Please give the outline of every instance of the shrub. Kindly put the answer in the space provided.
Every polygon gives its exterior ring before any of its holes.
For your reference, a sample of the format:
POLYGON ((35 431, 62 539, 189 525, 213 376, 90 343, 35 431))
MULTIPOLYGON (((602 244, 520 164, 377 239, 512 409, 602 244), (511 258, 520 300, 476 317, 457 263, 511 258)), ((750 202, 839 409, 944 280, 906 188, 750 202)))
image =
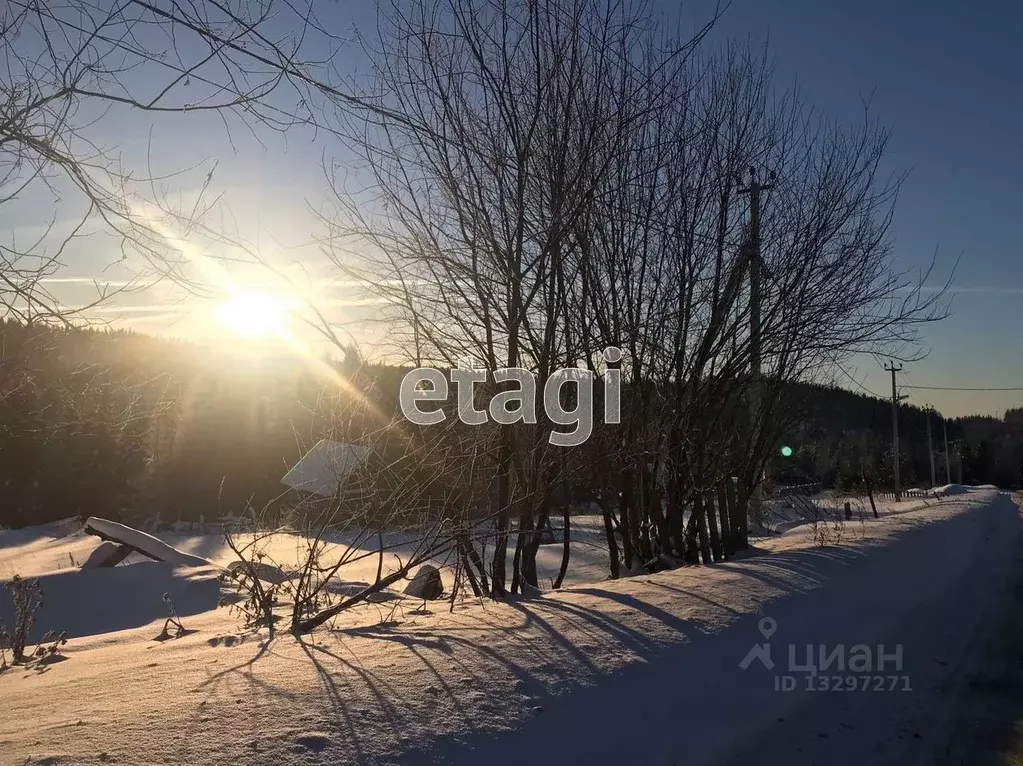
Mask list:
MULTIPOLYGON (((16 575, 4 585, 13 597, 15 612, 15 623, 12 631, 0 621, 0 646, 11 649, 14 664, 20 664, 26 661, 25 651, 31 631, 34 626, 37 612, 42 605, 42 592, 38 580, 28 579, 16 575)), ((0 656, 0 662, 6 665, 6 656, 0 656)))

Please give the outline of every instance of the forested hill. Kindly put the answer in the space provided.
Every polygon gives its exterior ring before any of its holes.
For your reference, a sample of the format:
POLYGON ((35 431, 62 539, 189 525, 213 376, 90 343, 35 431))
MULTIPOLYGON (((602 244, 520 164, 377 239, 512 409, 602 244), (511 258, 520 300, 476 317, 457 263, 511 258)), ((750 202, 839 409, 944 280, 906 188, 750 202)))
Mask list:
MULTIPOLYGON (((80 513, 110 516, 159 513, 165 520, 210 518, 276 497, 281 476, 311 445, 324 436, 359 439, 358 425, 347 420, 345 433, 338 433, 334 415, 347 395, 304 362, 292 357, 233 356, 197 345, 124 331, 58 331, 0 322, 0 526, 23 526, 80 513)), ((785 442, 794 450, 791 458, 774 457, 768 473, 776 481, 822 481, 826 485, 855 484, 865 463, 880 487, 891 480, 891 403, 841 389, 797 384, 787 393, 797 415, 785 442)), ((948 421, 953 481, 958 477, 960 454, 964 482, 1016 487, 1023 483, 1023 412, 1015 410, 1004 421, 979 417, 948 421)), ((903 487, 929 483, 926 413, 904 404, 899 408, 903 487)), ((402 368, 361 364, 351 359, 323 363, 369 393, 376 406, 394 411, 402 368)), ((944 483, 943 434, 940 416, 931 416, 939 482, 944 483)))
MULTIPOLYGON (((876 477, 882 486, 892 481, 892 406, 890 401, 836 387, 796 384, 792 395, 799 403, 800 423, 791 436, 794 453, 791 463, 795 474, 805 473, 830 485, 847 481, 857 472, 854 465, 867 452, 876 477)), ((947 433, 951 480, 972 484, 989 483, 1008 488, 1023 487, 1023 409, 1009 410, 1004 419, 982 416, 944 420, 939 412, 930 415, 937 484, 945 484, 945 437, 947 433)), ((928 452, 928 414, 923 408, 901 401, 898 409, 900 444, 900 472, 902 487, 925 486, 930 483, 930 462, 928 452)), ((778 470, 784 472, 787 461, 775 460, 778 470)))

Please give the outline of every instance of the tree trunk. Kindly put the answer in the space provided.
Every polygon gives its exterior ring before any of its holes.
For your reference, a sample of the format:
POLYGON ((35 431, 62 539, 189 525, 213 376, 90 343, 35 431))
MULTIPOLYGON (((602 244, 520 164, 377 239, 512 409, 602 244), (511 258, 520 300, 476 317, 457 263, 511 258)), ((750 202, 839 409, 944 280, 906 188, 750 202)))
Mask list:
POLYGON ((558 575, 552 586, 553 589, 559 589, 562 585, 568 568, 570 557, 570 506, 566 498, 563 497, 562 508, 563 532, 563 552, 561 564, 558 575))
POLYGON ((707 527, 706 510, 704 506, 703 497, 698 491, 694 496, 693 507, 694 519, 697 533, 699 537, 700 551, 703 563, 707 564, 711 563, 711 554, 707 527))
POLYGON ((638 526, 635 522, 632 511, 633 495, 633 484, 631 471, 626 467, 622 472, 622 486, 620 498, 620 526, 622 537, 622 549, 624 565, 627 570, 631 570, 634 556, 634 542, 639 535, 634 532, 638 532, 638 526))
POLYGON ((513 560, 513 564, 512 581, 510 591, 513 595, 518 592, 521 579, 520 574, 520 570, 525 536, 528 532, 522 528, 529 521, 525 515, 520 513, 519 528, 516 537, 516 545, 513 560))
MULTIPOLYGON (((481 598, 487 594, 482 588, 480 583, 477 579, 470 561, 467 556, 463 556, 462 561, 462 567, 464 571, 476 598, 481 598)), ((452 602, 454 604, 454 589, 453 587, 452 602)))
POLYGON ((685 560, 690 564, 700 564, 700 546, 697 540, 698 536, 699 518, 696 511, 695 504, 693 508, 690 512, 690 520, 685 525, 685 560))
POLYGON ((647 497, 647 506, 657 533, 657 554, 664 554, 670 553, 671 545, 669 526, 662 507, 662 494, 657 490, 657 486, 652 480, 647 497))
POLYGON ((479 576, 479 585, 483 595, 490 596, 490 591, 484 563, 476 550, 467 533, 462 532, 459 538, 458 543, 465 561, 466 570, 475 591, 476 585, 476 579, 473 573, 474 567, 479 576))
POLYGON ((509 511, 511 494, 510 476, 511 456, 511 432, 505 425, 501 445, 498 463, 497 532, 492 563, 492 578, 493 582, 492 593, 494 598, 503 597, 506 593, 505 585, 506 581, 506 554, 508 539, 509 511))
POLYGON ((745 502, 739 498, 734 477, 726 478, 727 503, 730 509, 730 527, 735 551, 741 551, 748 548, 748 527, 746 513, 745 502))
POLYGON ((874 498, 872 483, 869 473, 865 473, 863 474, 869 501, 870 502, 874 518, 878 519, 879 517, 874 498))
POLYGON ((680 559, 685 559, 687 552, 687 548, 685 538, 681 492, 681 484, 675 467, 670 472, 667 510, 669 530, 676 556, 680 559))
POLYGON ((620 575, 619 556, 617 541, 615 536, 612 518, 610 513, 607 509, 602 509, 602 513, 606 538, 608 544, 609 558, 609 571, 611 579, 619 579, 620 575))
POLYGON ((730 528, 730 520, 726 486, 723 482, 719 482, 717 488, 717 504, 718 512, 721 528, 721 535, 723 554, 726 559, 734 554, 734 545, 730 528))
POLYGON ((638 499, 637 508, 642 514, 637 517, 637 523, 639 534, 640 558, 641 563, 651 560, 654 554, 649 532, 651 524, 650 507, 649 500, 651 496, 650 488, 651 482, 648 467, 644 464, 640 472, 640 495, 638 499))
POLYGON ((549 523, 549 510, 545 504, 541 509, 535 521, 531 518, 529 523, 530 531, 525 540, 521 565, 521 574, 523 582, 534 587, 539 587, 536 563, 536 555, 549 523))
POLYGON ((706 514, 709 529, 710 543, 715 563, 723 560, 721 541, 719 536, 715 510, 713 493, 709 492, 705 496, 706 514))

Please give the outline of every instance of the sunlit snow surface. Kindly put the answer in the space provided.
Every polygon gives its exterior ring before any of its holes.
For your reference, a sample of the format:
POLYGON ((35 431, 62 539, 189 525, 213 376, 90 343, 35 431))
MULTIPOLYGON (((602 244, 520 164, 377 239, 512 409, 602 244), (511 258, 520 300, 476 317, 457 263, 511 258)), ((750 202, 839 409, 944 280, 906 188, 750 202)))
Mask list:
MULTIPOLYGON (((75 571, 70 560, 83 561, 98 541, 76 534, 70 526, 0 532, 0 574, 48 574, 43 585, 55 591, 43 607, 52 623, 88 627, 64 647, 65 660, 37 669, 16 668, 0 674, 0 762, 95 763, 456 763, 701 763, 872 764, 925 762, 947 723, 948 700, 976 652, 978 638, 1000 602, 1020 538, 1020 511, 1009 496, 990 489, 973 489, 938 500, 885 504, 877 522, 870 515, 846 524, 840 545, 820 549, 808 524, 757 541, 752 554, 733 562, 605 582, 599 517, 578 517, 568 589, 536 599, 480 604, 468 599, 450 613, 447 602, 371 604, 341 616, 332 627, 297 639, 285 633, 267 645, 264 635, 243 631, 228 609, 213 607, 208 572, 143 562, 110 570, 75 571), (911 693, 775 692, 775 671, 738 664, 764 637, 760 629, 764 615, 777 624, 769 642, 779 669, 787 663, 787 646, 882 644, 892 653, 898 644, 911 693), (155 642, 163 621, 161 594, 170 586, 182 586, 177 606, 189 635, 155 642), (98 614, 96 597, 112 606, 98 614)), ((181 533, 163 539, 183 551, 224 564, 232 557, 216 536, 181 533)), ((554 576, 562 545, 548 545, 541 552, 542 578, 554 576)), ((373 579, 374 559, 345 579, 373 579)), ((273 542, 282 556, 297 540, 285 534, 273 542)))

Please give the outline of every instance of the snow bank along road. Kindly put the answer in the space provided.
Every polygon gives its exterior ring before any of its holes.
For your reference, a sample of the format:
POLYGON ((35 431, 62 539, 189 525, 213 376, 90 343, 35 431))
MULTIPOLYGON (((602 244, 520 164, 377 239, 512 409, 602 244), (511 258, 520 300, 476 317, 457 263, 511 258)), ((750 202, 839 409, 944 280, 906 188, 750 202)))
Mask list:
POLYGON ((1008 495, 982 489, 883 519, 847 525, 840 547, 816 548, 806 527, 765 542, 766 550, 737 562, 577 587, 536 600, 418 613, 406 612, 401 622, 380 624, 374 609, 348 616, 335 627, 298 640, 286 635, 267 645, 256 636, 241 633, 223 609, 186 619, 194 634, 154 643, 158 625, 72 640, 64 661, 39 674, 18 670, 0 676, 0 762, 97 763, 235 763, 676 764, 781 763, 876 764, 929 763, 942 744, 959 690, 1005 599, 1007 580, 1022 540, 1020 510, 1008 495), (854 665, 813 675, 806 668, 806 644, 834 658, 854 659, 854 665))

